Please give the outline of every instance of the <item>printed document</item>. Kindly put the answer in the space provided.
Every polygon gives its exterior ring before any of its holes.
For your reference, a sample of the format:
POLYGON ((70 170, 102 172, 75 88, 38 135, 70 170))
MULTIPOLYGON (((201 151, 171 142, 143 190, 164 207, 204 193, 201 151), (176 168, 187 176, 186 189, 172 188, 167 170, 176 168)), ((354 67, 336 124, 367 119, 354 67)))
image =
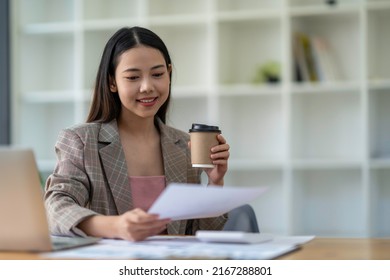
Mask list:
POLYGON ((178 220, 202 218, 215 217, 226 213, 235 208, 248 203, 256 199, 266 191, 267 187, 240 187, 226 186, 222 187, 212 186, 206 186, 191 184, 179 184, 175 183, 170 185, 164 190, 151 207, 148 212, 154 214, 159 214, 160 218, 169 218, 173 220, 178 220))

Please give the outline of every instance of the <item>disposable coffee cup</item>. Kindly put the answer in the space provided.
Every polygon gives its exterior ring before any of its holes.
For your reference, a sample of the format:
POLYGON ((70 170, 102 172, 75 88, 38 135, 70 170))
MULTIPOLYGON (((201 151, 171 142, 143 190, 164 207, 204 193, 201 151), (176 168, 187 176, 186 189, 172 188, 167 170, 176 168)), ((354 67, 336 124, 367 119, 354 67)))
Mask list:
POLYGON ((211 148, 219 144, 217 137, 217 135, 221 133, 221 131, 218 126, 212 126, 201 124, 194 123, 189 131, 190 132, 191 146, 191 159, 192 167, 207 168, 213 168, 214 166, 210 157, 211 153, 211 148))

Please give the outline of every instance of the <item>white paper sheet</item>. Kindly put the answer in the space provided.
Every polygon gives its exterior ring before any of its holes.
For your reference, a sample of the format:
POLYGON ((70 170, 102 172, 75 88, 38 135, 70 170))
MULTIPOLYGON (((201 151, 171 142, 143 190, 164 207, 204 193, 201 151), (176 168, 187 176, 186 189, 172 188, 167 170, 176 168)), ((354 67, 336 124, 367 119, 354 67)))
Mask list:
POLYGON ((313 236, 297 236, 275 237, 271 240, 267 242, 256 244, 203 243, 193 236, 155 236, 140 242, 133 242, 121 240, 105 239, 101 240, 98 244, 84 247, 42 254, 43 258, 80 259, 161 259, 192 259, 223 259, 246 260, 262 260, 273 259, 292 251, 296 250, 301 245, 313 239, 313 236))
POLYGON ((220 187, 205 186, 192 184, 170 184, 162 193, 151 207, 148 212, 155 214, 159 214, 161 218, 169 218, 173 220, 177 220, 201 218, 214 217, 224 214, 237 207, 245 204, 257 199, 260 195, 266 191, 267 187, 234 187, 230 186, 220 187))

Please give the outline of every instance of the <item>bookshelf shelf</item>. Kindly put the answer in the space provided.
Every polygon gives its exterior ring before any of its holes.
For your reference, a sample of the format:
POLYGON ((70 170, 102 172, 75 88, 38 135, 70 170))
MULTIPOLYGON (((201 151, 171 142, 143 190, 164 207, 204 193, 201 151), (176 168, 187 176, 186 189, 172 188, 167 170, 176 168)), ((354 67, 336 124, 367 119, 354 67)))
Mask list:
POLYGON ((30 103, 51 103, 74 102, 74 96, 75 92, 72 90, 55 90, 51 91, 49 90, 47 91, 37 91, 22 93, 21 96, 23 102, 30 103))
POLYGON ((335 169, 339 170, 346 169, 357 169, 362 167, 363 161, 358 159, 336 159, 293 159, 291 165, 294 170, 322 170, 335 169))
POLYGON ((370 162, 370 167, 373 169, 386 169, 390 168, 390 154, 388 154, 382 159, 371 159, 370 162))
POLYGON ((373 10, 377 10, 390 9, 390 2, 387 0, 371 0, 367 2, 367 8, 369 11, 373 10))
POLYGON ((284 7, 283 5, 283 1, 272 1, 262 0, 258 1, 254 0, 244 0, 240 1, 230 0, 217 0, 216 3, 216 9, 220 12, 226 11, 239 13, 243 11, 257 11, 259 12, 273 10, 279 10, 284 7))
POLYGON ((223 85, 218 87, 218 92, 220 96, 248 96, 269 95, 280 95, 282 91, 280 84, 265 84, 261 85, 241 84, 230 85, 223 85))
POLYGON ((296 83, 292 86, 291 91, 292 94, 351 94, 349 93, 357 94, 361 88, 361 82, 338 82, 331 81, 327 82, 319 82, 311 83, 313 82, 296 83))
POLYGON ((263 171, 282 170, 283 168, 283 162, 282 160, 262 159, 264 160, 236 159, 232 159, 229 164, 229 166, 230 170, 239 171, 254 171, 258 170, 263 171))
POLYGON ((29 24, 23 27, 23 33, 32 35, 35 34, 51 34, 68 33, 72 33, 75 27, 73 22, 53 22, 51 23, 35 23, 29 24))
POLYGON ((372 90, 377 90, 384 89, 382 90, 390 89, 390 80, 378 79, 376 80, 370 80, 369 83, 369 89, 372 90))
POLYGON ((253 204, 262 231, 280 234, 313 234, 319 236, 389 236, 390 196, 390 87, 390 31, 390 0, 346 0, 330 6, 323 1, 299 0, 165 0, 14 0, 12 4, 12 42, 14 51, 12 59, 13 144, 33 147, 43 174, 51 172, 55 163, 54 144, 61 129, 76 123, 84 122, 88 111, 95 76, 104 44, 113 33, 122 26, 140 25, 151 28, 167 43, 173 60, 172 102, 168 123, 187 132, 193 121, 219 125, 232 148, 230 165, 225 184, 243 186, 264 185, 269 187, 268 191, 253 204), (317 74, 318 80, 308 80, 304 73, 306 58, 295 51, 297 34, 304 34, 313 48, 311 72, 317 74), (260 82, 258 74, 264 75, 262 67, 269 63, 278 66, 277 80, 272 83, 260 82))
POLYGON ((343 4, 339 5, 336 7, 320 4, 322 5, 312 5, 304 6, 292 7, 289 9, 291 17, 303 17, 308 16, 308 17, 325 15, 346 14, 352 14, 358 12, 358 7, 354 4, 343 5, 343 4))

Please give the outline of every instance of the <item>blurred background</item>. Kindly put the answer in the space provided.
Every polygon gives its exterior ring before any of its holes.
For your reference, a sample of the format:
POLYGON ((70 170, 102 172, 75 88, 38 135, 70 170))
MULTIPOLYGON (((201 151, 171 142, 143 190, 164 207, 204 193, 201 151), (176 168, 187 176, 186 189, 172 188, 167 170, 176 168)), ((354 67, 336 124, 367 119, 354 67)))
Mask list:
POLYGON ((102 51, 109 37, 120 27, 139 25, 152 29, 165 40, 173 60, 172 104, 168 118, 169 124, 185 131, 195 122, 219 125, 231 146, 231 159, 226 184, 234 186, 269 186, 268 191, 253 204, 262 233, 348 237, 390 236, 390 0, 74 0, 0 0, 1 20, 0 132, 2 144, 12 144, 34 148, 43 181, 55 166, 54 144, 60 129, 85 121, 89 108, 94 80, 102 51))

